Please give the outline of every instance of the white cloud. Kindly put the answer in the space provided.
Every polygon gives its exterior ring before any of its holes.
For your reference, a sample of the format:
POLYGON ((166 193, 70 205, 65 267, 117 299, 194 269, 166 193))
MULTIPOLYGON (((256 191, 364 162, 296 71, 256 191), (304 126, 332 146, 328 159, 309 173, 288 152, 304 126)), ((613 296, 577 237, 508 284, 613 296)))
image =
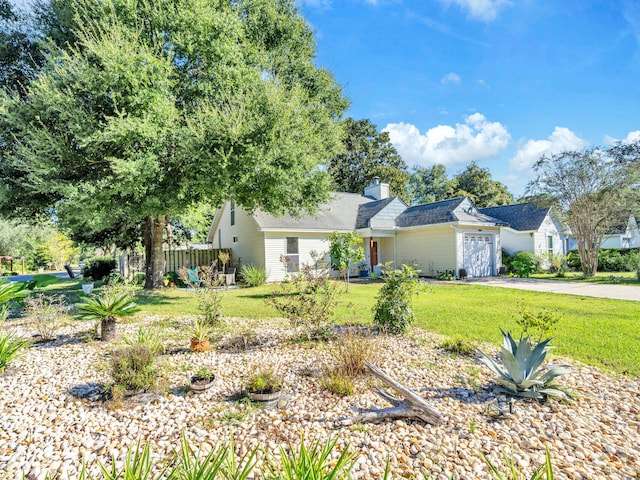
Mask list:
POLYGON ((519 149, 515 155, 509 162, 509 167, 511 170, 524 171, 532 168, 536 161, 540 159, 543 155, 549 155, 559 153, 563 151, 581 150, 588 146, 588 142, 577 136, 574 132, 567 128, 561 127, 556 127, 547 140, 529 140, 519 149))
POLYGON ((509 144, 511 138, 506 128, 500 122, 490 122, 479 112, 466 117, 464 125, 459 123, 454 126, 440 125, 429 129, 423 136, 416 126, 402 122, 388 124, 383 130, 389 133, 391 141, 409 166, 427 166, 435 164, 442 164, 446 166, 458 166, 481 160, 495 156, 509 144))
POLYGON ((461 82, 461 77, 455 73, 454 72, 450 72, 443 76, 441 80, 441 83, 446 85, 447 84, 460 84, 461 82))
POLYGON ((605 136, 605 143, 612 145, 618 142, 625 143, 632 143, 640 141, 640 130, 636 131, 632 131, 628 133, 627 137, 623 139, 619 139, 609 136, 605 136))
POLYGON ((509 0, 444 0, 448 4, 453 3, 465 11, 466 11, 469 17, 486 22, 494 20, 497 16, 501 8, 509 4, 509 0))

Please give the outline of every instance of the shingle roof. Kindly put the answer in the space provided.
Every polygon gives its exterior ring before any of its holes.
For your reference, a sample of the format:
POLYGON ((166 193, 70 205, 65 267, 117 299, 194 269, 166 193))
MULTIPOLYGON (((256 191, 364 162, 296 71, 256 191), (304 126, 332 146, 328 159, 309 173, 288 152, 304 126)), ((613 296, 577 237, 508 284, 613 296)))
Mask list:
POLYGON ((364 203, 359 205, 357 218, 356 221, 356 229, 366 228, 369 227, 369 220, 382 210, 385 207, 391 203, 396 197, 391 197, 376 201, 371 201, 368 203, 364 203))
POLYGON ((459 208, 468 197, 459 197, 457 198, 409 207, 395 220, 398 227, 408 227, 446 223, 456 222, 475 223, 494 223, 498 224, 503 223, 496 219, 479 212, 474 208, 466 211, 459 208))
POLYGON ((346 230, 355 230, 359 212, 360 205, 371 203, 380 203, 358 194, 337 192, 332 194, 334 199, 319 208, 315 215, 304 215, 299 218, 288 215, 278 217, 258 210, 254 213, 253 217, 260 228, 265 229, 317 230, 337 231, 346 230))
POLYGON ((534 204, 530 203, 517 204, 501 206, 489 207, 480 209, 481 212, 501 220, 509 224, 512 229, 520 231, 530 231, 539 229, 546 216, 549 212, 551 208, 544 208, 538 207, 534 204))

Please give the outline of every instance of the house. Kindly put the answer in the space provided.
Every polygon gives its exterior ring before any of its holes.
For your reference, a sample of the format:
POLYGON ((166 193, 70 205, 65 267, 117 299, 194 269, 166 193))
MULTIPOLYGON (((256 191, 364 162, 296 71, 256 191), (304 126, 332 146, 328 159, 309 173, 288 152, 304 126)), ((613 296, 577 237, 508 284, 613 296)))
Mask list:
POLYGON ((508 225, 502 227, 501 236, 502 247, 510 254, 520 251, 527 251, 541 257, 551 254, 556 255, 562 255, 566 253, 565 246, 565 239, 562 226, 555 216, 550 208, 539 207, 531 203, 522 203, 509 205, 490 207, 479 209, 482 213, 498 219, 508 225))
POLYGON ((207 240, 218 248, 232 248, 236 259, 240 258, 242 264, 255 264, 265 266, 269 282, 281 280, 288 274, 297 272, 302 264, 313 264, 313 252, 323 255, 326 262, 329 245, 326 239, 331 232, 355 232, 364 239, 366 263, 373 272, 379 265, 390 261, 396 265, 414 262, 424 275, 434 275, 439 270, 458 270, 465 267, 468 277, 496 275, 501 262, 500 231, 503 222, 480 212, 469 198, 464 197, 428 204, 408 207, 400 198, 389 196, 389 185, 376 179, 362 195, 349 193, 334 193, 331 201, 320 207, 316 214, 297 218, 287 215, 279 217, 260 211, 250 214, 230 201, 223 204, 216 212, 207 240))
POLYGON ((630 215, 626 224, 622 224, 615 227, 608 233, 603 236, 603 240, 601 244, 601 248, 635 248, 640 247, 640 233, 637 221, 634 215, 630 215))

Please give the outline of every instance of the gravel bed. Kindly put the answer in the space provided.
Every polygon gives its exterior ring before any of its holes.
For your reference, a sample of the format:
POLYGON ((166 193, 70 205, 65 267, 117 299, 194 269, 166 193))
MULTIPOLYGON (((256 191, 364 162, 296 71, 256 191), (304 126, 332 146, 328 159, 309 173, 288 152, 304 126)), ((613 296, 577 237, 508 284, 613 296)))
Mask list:
MULTIPOLYGON (((254 329, 261 343, 241 352, 221 348, 205 354, 188 353, 185 340, 160 358, 164 373, 159 380, 160 393, 130 398, 118 409, 106 402, 102 391, 109 382, 108 361, 116 345, 80 342, 77 325, 64 328, 55 342, 34 345, 0 377, 0 477, 42 479, 47 472, 71 479, 76 478, 83 458, 90 471, 98 472, 98 462, 123 464, 127 451, 139 442, 149 442, 155 460, 168 461, 184 435, 191 445, 205 453, 232 438, 239 455, 258 445, 276 457, 280 447, 314 439, 339 438, 335 456, 347 445, 360 454, 352 478, 380 479, 388 461, 394 475, 401 478, 468 479, 493 478, 480 453, 485 452, 494 464, 504 468, 509 458, 528 475, 543 461, 548 446, 558 478, 583 479, 632 479, 640 477, 640 380, 613 377, 593 368, 562 359, 553 360, 574 365, 574 372, 559 379, 577 398, 573 403, 518 401, 510 415, 497 415, 497 407, 508 409, 505 398, 492 392, 493 379, 475 359, 452 355, 439 348, 443 338, 417 329, 403 337, 376 337, 376 364, 396 380, 420 394, 444 415, 444 422, 436 427, 417 421, 391 421, 340 427, 339 420, 356 416, 361 409, 388 407, 372 390, 377 384, 372 377, 358 378, 356 394, 342 398, 321 388, 322 375, 335 366, 327 344, 291 342, 293 332, 277 321, 263 321, 254 329), (274 408, 255 408, 237 400, 244 381, 257 368, 264 365, 275 366, 285 375, 285 404, 274 408), (208 366, 217 372, 216 386, 199 396, 188 391, 189 378, 200 366, 208 366)), ((5 325, 32 335, 17 319, 5 325)), ((118 330, 134 332, 137 324, 119 324, 118 330)), ((230 319, 235 328, 243 328, 244 319, 230 319)))

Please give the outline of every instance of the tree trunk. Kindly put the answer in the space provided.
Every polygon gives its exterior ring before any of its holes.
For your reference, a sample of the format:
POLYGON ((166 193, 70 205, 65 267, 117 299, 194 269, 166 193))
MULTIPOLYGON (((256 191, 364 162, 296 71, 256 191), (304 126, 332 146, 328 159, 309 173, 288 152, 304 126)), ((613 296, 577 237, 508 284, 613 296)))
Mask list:
POLYGON ((109 342, 114 340, 116 336, 116 322, 115 318, 111 317, 106 317, 101 320, 101 328, 100 326, 101 334, 101 342, 109 342))
POLYGON ((163 253, 163 235, 165 223, 165 215, 154 216, 148 216, 145 221, 144 235, 145 257, 145 270, 146 276, 145 285, 145 289, 150 289, 163 288, 164 285, 163 280, 164 258, 163 253))

